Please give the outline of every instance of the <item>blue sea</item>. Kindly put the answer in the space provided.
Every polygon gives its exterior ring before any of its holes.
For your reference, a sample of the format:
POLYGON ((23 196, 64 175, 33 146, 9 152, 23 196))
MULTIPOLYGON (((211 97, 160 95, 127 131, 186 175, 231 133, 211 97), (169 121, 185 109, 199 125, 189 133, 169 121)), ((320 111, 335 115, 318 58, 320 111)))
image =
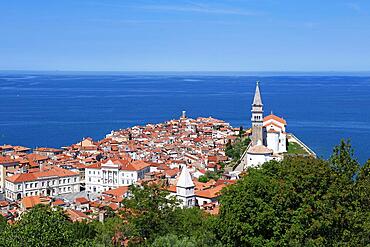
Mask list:
POLYGON ((97 140, 102 138, 112 130, 150 123, 157 123, 179 117, 183 109, 189 117, 210 116, 224 120, 236 127, 250 125, 250 111, 256 80, 259 80, 264 106, 265 114, 273 113, 286 119, 288 124, 287 131, 292 132, 315 151, 321 157, 328 158, 334 146, 343 138, 350 138, 355 150, 355 155, 362 164, 370 157, 370 76, 362 75, 353 76, 347 75, 272 75, 268 74, 255 76, 234 73, 226 74, 176 73, 171 74, 129 73, 72 73, 2 72, 0 76, 0 144, 9 144, 33 147, 59 147, 76 143, 84 137, 89 136, 97 140))

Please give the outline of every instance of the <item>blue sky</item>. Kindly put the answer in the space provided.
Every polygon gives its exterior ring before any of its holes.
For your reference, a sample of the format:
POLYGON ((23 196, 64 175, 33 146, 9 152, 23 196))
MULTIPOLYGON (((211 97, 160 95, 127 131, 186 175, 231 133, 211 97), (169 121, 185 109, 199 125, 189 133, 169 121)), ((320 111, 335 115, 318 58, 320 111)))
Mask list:
POLYGON ((370 1, 314 0, 213 0, 207 1, 119 0, 31 0, 1 0, 0 5, 0 70, 71 70, 112 71, 349 71, 370 71, 370 1))

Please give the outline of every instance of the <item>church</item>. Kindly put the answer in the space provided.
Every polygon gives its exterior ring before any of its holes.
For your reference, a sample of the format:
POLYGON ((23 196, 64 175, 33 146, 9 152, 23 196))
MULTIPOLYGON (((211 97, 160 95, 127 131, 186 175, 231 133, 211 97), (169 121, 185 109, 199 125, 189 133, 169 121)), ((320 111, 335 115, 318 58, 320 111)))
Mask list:
POLYGON ((251 143, 248 148, 246 154, 246 159, 243 160, 246 167, 255 167, 271 160, 280 160, 284 157, 281 155, 287 151, 287 139, 286 128, 287 124, 286 120, 271 113, 271 114, 263 118, 263 105, 259 85, 257 81, 255 93, 252 105, 252 115, 251 120, 252 126, 251 143))

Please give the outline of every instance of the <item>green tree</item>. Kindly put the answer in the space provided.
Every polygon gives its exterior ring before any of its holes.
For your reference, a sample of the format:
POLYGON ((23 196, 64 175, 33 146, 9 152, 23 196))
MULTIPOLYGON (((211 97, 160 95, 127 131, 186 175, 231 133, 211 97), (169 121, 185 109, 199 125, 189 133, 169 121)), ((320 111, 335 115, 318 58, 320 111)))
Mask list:
POLYGON ((370 226, 370 188, 369 163, 360 170, 357 162, 352 155, 352 150, 348 142, 342 142, 339 146, 335 147, 331 159, 327 161, 312 158, 296 157, 287 158, 280 162, 273 161, 266 163, 259 169, 249 169, 248 174, 235 185, 226 188, 221 199, 221 210, 217 232, 224 245, 235 246, 274 246, 278 245, 293 246, 364 246, 370 243, 369 238, 370 226))
POLYGON ((68 221, 67 216, 60 210, 52 210, 50 207, 42 205, 37 205, 28 212, 22 215, 20 220, 12 226, 7 227, 2 236, 2 242, 4 246, 63 246, 70 245, 75 241, 74 234, 71 227, 72 223, 68 221))
POLYGON ((149 246, 154 247, 197 247, 196 243, 194 240, 190 239, 187 237, 180 238, 177 236, 172 234, 168 234, 170 235, 161 236, 155 239, 155 241, 149 246))
POLYGON ((131 196, 123 201, 124 208, 123 215, 130 226, 124 235, 131 238, 140 238, 145 241, 149 240, 150 241, 158 236, 162 236, 169 232, 172 224, 174 226, 175 210, 178 204, 177 200, 166 191, 162 189, 159 185, 151 185, 145 184, 141 187, 137 186, 130 186, 130 192, 131 196))
POLYGON ((7 222, 6 218, 2 215, 0 213, 0 232, 2 232, 7 226, 7 222))
POLYGON ((201 175, 198 179, 199 182, 205 183, 209 181, 209 178, 207 176, 203 175, 201 175))
POLYGON ((98 221, 94 221, 90 223, 94 228, 96 232, 96 236, 94 240, 95 242, 104 246, 109 246, 113 245, 112 240, 121 233, 129 230, 125 229, 126 226, 121 218, 116 216, 117 217, 112 217, 108 218, 102 223, 98 221))

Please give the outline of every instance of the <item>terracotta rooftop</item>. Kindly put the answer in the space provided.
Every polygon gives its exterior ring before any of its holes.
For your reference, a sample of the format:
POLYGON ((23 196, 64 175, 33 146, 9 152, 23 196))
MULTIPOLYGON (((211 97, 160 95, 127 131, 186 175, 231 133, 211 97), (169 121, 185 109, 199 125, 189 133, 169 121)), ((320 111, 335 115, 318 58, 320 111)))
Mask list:
POLYGON ((270 149, 263 145, 254 145, 256 146, 252 146, 248 149, 247 153, 254 154, 272 154, 273 152, 274 151, 270 149))
POLYGON ((286 119, 285 121, 284 119, 277 116, 273 114, 271 114, 263 118, 263 122, 270 120, 274 120, 281 123, 281 124, 286 125, 287 125, 286 119))
POLYGON ((76 176, 79 174, 59 167, 46 167, 44 170, 36 172, 30 173, 22 173, 11 176, 6 179, 6 180, 11 182, 14 183, 18 183, 32 181, 46 177, 61 177, 76 176))
POLYGON ((103 194, 110 195, 115 197, 119 197, 123 198, 126 193, 128 192, 129 188, 128 186, 120 186, 120 187, 103 192, 103 194))
POLYGON ((89 202, 89 200, 84 197, 79 197, 75 199, 75 203, 80 204, 88 204, 89 202))
POLYGON ((226 184, 222 184, 211 188, 195 192, 196 196, 201 197, 208 198, 210 199, 218 197, 220 194, 222 189, 227 186, 226 184))
POLYGON ((74 222, 77 221, 82 222, 80 221, 86 220, 90 220, 91 218, 84 213, 80 211, 72 209, 68 209, 66 210, 66 214, 70 219, 70 220, 74 222))

